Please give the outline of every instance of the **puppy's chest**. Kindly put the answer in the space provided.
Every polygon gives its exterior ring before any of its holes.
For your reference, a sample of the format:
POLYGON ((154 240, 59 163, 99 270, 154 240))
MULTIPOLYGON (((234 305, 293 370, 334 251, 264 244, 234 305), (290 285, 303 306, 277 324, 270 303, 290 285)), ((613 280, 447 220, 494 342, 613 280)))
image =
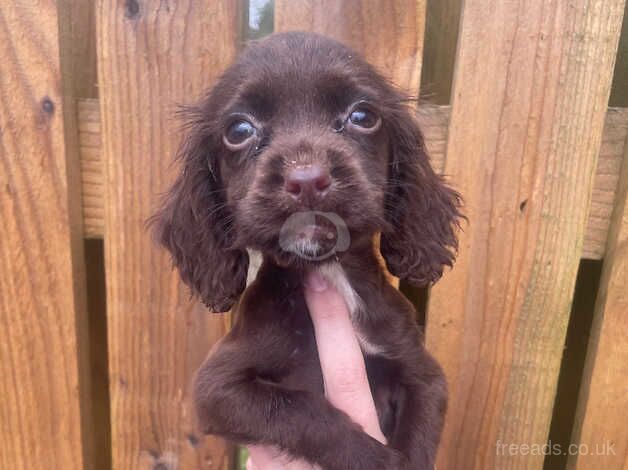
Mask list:
MULTIPOLYGON (((330 263, 319 268, 324 278, 333 285, 343 298, 349 311, 355 335, 364 356, 385 356, 385 348, 376 342, 373 334, 365 326, 369 313, 369 307, 352 287, 341 266, 336 263, 330 263)), ((303 298, 300 292, 297 298, 290 299, 284 304, 289 311, 285 311, 283 326, 290 331, 286 331, 295 342, 291 356, 294 361, 307 363, 314 362, 318 363, 316 348, 316 343, 313 326, 303 298), (303 308, 303 315, 292 315, 295 309, 299 312, 300 308, 294 308, 300 304, 303 308)))
MULTIPOLYGON (((278 377, 278 382, 285 387, 297 390, 308 390, 314 393, 324 394, 324 383, 317 348, 314 329, 311 323, 307 324, 299 322, 298 325, 293 325, 291 332, 291 342, 290 353, 285 359, 284 373, 278 377)), ((367 367, 370 362, 379 358, 384 360, 384 356, 379 354, 381 349, 373 345, 366 340, 364 335, 360 335, 356 333, 367 367)), ((369 381, 373 380, 369 373, 369 381)))
POLYGON ((373 335, 369 333, 368 329, 364 326, 369 314, 369 307, 359 295, 352 285, 339 263, 330 263, 320 267, 319 269, 322 275, 333 285, 343 298, 349 311, 356 337, 364 354, 375 355, 380 355, 384 354, 384 349, 374 341, 373 335))

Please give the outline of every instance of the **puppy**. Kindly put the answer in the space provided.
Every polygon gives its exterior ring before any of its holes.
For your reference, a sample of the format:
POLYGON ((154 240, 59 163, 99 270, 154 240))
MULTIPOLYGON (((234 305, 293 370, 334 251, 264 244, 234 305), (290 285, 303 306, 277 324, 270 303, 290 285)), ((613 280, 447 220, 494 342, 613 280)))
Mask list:
POLYGON ((235 324, 198 371, 195 388, 198 417, 203 431, 242 443, 271 445, 329 470, 432 469, 446 409, 446 382, 440 367, 424 348, 412 305, 388 283, 373 246, 374 236, 381 231, 380 250, 390 273, 421 287, 436 281, 455 258, 460 200, 458 194, 443 183, 430 167, 422 135, 406 98, 353 51, 335 41, 312 33, 279 33, 250 45, 197 106, 186 109, 186 137, 180 150, 182 170, 154 219, 156 237, 170 252, 182 279, 211 310, 221 312, 234 308, 235 324), (318 269, 344 295, 363 353, 380 424, 389 445, 378 443, 326 400, 313 330, 303 293, 304 272, 318 269), (264 260, 254 282, 245 291, 249 249, 260 251, 264 260))

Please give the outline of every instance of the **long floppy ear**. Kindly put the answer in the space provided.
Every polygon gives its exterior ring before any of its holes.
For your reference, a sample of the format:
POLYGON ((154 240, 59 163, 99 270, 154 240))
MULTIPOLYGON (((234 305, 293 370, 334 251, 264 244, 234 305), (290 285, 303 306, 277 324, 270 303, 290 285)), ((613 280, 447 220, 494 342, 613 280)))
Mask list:
POLYGON ((389 226, 381 235, 381 252, 391 273, 418 286, 428 285, 438 280, 442 275, 444 267, 453 265, 457 249, 457 231, 459 227, 461 198, 458 193, 446 185, 441 177, 433 171, 426 153, 423 137, 416 120, 405 105, 400 104, 392 112, 388 123, 390 143, 390 164, 386 204, 386 215, 389 226))
POLYGON ((237 300, 245 287, 248 265, 248 256, 245 250, 230 248, 230 241, 233 237, 232 218, 227 207, 217 165, 212 156, 212 149, 215 145, 215 140, 198 114, 195 119, 188 122, 187 135, 179 151, 179 159, 182 165, 181 172, 164 199, 162 206, 150 220, 156 240, 171 252, 173 263, 178 269, 182 279, 211 311, 218 312, 228 311, 237 300))

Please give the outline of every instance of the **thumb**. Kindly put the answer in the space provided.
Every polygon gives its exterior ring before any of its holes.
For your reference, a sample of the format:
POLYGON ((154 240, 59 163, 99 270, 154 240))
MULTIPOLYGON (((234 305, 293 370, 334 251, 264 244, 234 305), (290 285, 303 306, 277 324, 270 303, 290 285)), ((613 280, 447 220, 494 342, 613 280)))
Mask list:
POLYGON ((319 357, 324 379, 326 397, 333 405, 346 413, 370 435, 385 444, 386 440, 380 429, 376 410, 370 389, 362 352, 355 334, 348 309, 343 298, 333 286, 317 270, 313 270, 306 275, 304 293, 314 327, 319 357))

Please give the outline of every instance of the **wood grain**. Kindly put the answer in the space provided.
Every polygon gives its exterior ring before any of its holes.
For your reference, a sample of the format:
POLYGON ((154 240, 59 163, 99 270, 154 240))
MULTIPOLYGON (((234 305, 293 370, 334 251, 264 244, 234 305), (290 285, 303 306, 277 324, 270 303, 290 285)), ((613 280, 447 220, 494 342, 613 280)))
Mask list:
POLYGON ((543 445, 547 438, 566 328, 586 222, 623 11, 625 1, 551 0, 524 3, 489 0, 466 0, 463 7, 444 172, 465 197, 468 222, 461 236, 459 259, 454 269, 432 289, 428 310, 427 345, 444 367, 450 386, 450 405, 437 465, 439 469, 543 468, 543 455, 523 455, 499 444, 543 445))
POLYGON ((229 449, 217 438, 203 438, 197 431, 189 392, 193 374, 213 343, 225 333, 227 325, 226 315, 209 315, 205 308, 193 302, 171 267, 166 253, 153 244, 145 228, 145 221, 155 208, 159 195, 167 189, 177 169, 171 164, 180 139, 179 124, 174 117, 177 103, 187 103, 200 97, 235 55, 239 27, 237 2, 233 0, 160 2, 99 0, 96 9, 99 85, 106 199, 105 212, 105 241, 113 464, 116 469, 156 468, 183 469, 203 468, 226 469, 229 464, 229 449))
POLYGON ((377 66, 382 73, 412 96, 417 96, 420 82, 425 22, 425 0, 321 0, 314 2, 307 0, 275 0, 275 31, 301 30, 318 32, 334 38, 363 53, 369 62, 377 66))
POLYGON ((0 144, 0 215, 2 222, 0 241, 0 326, 2 333, 0 348, 0 468, 13 469, 64 468, 91 468, 89 446, 90 436, 85 425, 88 386, 84 372, 80 336, 86 314, 79 176, 79 165, 74 122, 71 118, 72 102, 62 97, 68 85, 61 79, 63 52, 60 48, 66 38, 61 35, 56 3, 51 1, 31 2, 2 2, 0 9, 0 144))
POLYGON ((86 238, 104 238, 104 172, 102 159, 100 114, 99 101, 95 99, 79 100, 78 107, 78 118, 79 146, 81 157, 81 179, 84 233, 86 238))
POLYGON ((573 455, 569 457, 567 468, 571 470, 605 469, 610 470, 628 470, 628 438, 625 415, 628 408, 628 139, 608 239, 607 253, 604 261, 583 377, 583 386, 580 392, 573 442, 581 446, 582 455, 573 455))
POLYGON ((614 202, 616 197, 620 171, 628 135, 628 108, 609 108, 606 116, 602 144, 600 148, 596 172, 594 180, 594 186, 584 239, 583 258, 592 259, 602 259, 605 253, 614 202))

